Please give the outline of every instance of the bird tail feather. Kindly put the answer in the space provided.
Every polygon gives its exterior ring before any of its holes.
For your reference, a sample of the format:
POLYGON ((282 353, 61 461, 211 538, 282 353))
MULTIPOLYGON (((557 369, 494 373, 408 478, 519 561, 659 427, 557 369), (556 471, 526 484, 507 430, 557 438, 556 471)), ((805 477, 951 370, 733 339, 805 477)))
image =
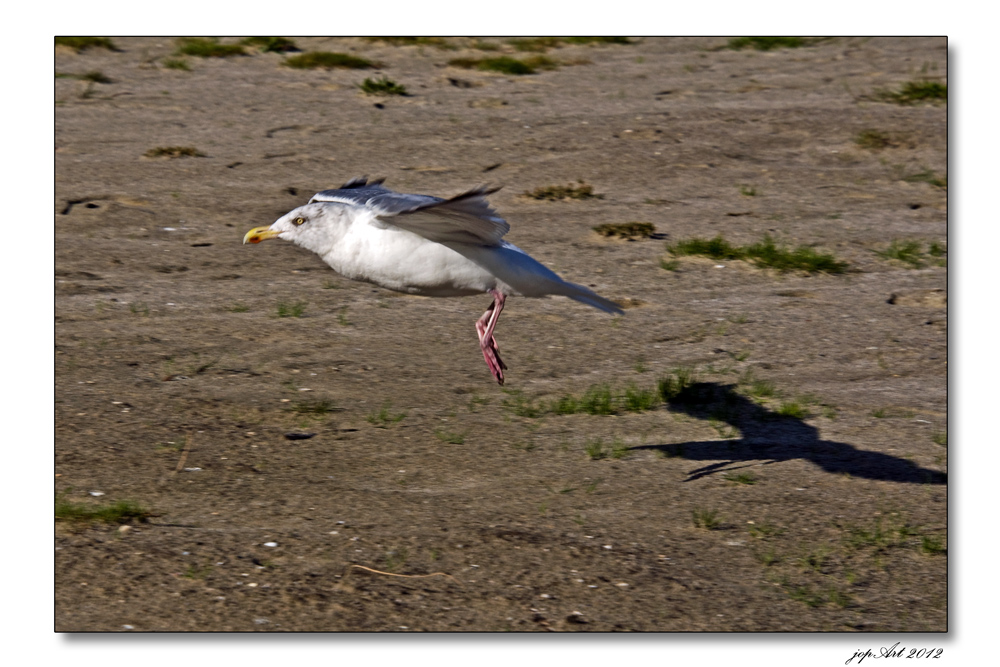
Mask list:
POLYGON ((619 315, 623 315, 624 311, 619 304, 601 296, 586 288, 577 284, 563 281, 562 289, 555 292, 580 302, 598 309, 610 314, 619 315))

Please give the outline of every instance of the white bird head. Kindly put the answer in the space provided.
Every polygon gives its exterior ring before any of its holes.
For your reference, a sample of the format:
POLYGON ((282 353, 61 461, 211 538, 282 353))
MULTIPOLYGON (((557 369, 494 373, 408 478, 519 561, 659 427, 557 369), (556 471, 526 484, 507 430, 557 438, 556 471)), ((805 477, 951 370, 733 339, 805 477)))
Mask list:
POLYGON ((348 217, 342 213, 343 206, 339 204, 323 203, 316 202, 304 205, 294 209, 277 220, 269 226, 253 228, 246 233, 243 242, 255 244, 267 239, 278 238, 288 241, 322 255, 330 249, 349 224, 348 217))

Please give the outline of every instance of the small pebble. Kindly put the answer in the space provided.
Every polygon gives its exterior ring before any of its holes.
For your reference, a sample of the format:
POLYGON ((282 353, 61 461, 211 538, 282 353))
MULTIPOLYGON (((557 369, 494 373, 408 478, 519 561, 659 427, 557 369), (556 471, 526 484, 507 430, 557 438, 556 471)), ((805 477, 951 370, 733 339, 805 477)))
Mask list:
POLYGON ((279 545, 275 542, 267 542, 263 544, 265 545, 263 546, 270 547, 276 547, 279 545))
POLYGON ((101 491, 91 491, 90 490, 89 495, 96 497, 99 497, 105 495, 105 493, 101 491))

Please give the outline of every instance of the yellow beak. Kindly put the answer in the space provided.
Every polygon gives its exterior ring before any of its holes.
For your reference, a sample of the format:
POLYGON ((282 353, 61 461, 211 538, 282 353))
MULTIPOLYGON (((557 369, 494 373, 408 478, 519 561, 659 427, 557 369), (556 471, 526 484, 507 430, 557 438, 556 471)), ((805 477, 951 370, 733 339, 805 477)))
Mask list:
POLYGON ((281 232, 272 230, 268 227, 257 227, 248 231, 244 237, 243 242, 245 244, 249 242, 255 244, 265 240, 278 237, 281 232))

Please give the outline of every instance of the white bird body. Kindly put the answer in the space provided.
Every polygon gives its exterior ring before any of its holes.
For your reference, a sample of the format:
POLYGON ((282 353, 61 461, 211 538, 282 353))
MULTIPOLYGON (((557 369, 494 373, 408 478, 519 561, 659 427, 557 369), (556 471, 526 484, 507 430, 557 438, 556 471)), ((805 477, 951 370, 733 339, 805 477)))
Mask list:
POLYGON ((492 191, 478 189, 448 200, 428 196, 397 193, 365 179, 355 179, 338 189, 319 192, 308 203, 287 213, 269 226, 248 231, 243 241, 254 243, 270 238, 282 238, 318 254, 331 268, 347 278, 373 283, 395 291, 425 296, 446 297, 491 293, 495 301, 477 323, 484 358, 499 383, 503 384, 503 368, 492 333, 506 296, 529 296, 564 295, 610 313, 622 314, 621 307, 584 287, 565 281, 519 248, 501 239, 510 226, 489 207, 484 197, 492 191))

